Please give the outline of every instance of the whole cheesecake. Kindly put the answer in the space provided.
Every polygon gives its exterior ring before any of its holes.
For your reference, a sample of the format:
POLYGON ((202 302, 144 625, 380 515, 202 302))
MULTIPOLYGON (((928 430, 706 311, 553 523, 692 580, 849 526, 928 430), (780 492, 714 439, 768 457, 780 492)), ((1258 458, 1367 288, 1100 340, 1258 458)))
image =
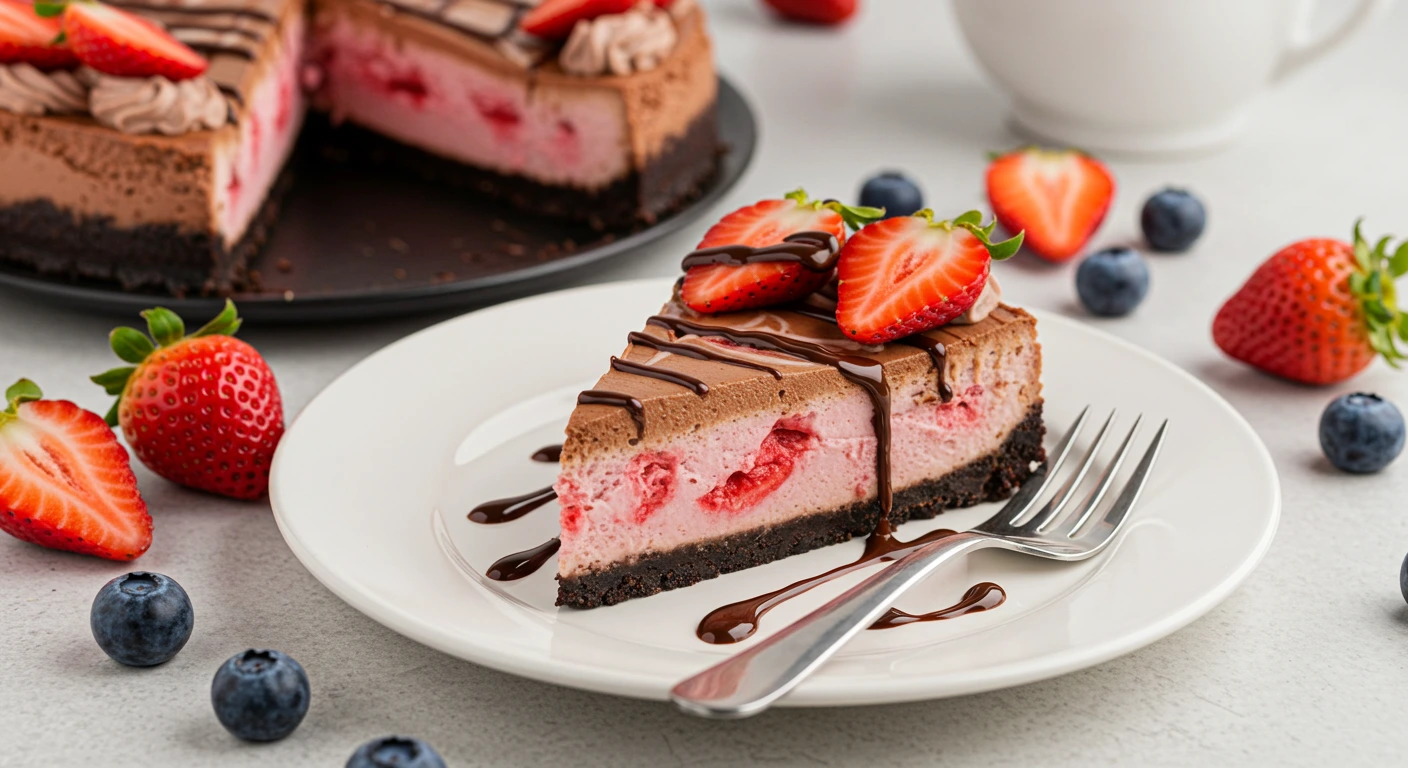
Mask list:
POLYGON ((945 326, 887 344, 863 345, 842 334, 825 299, 813 296, 809 305, 704 315, 672 300, 638 332, 593 390, 583 394, 568 423, 555 490, 560 501, 559 604, 586 609, 658 593, 876 531, 887 498, 890 525, 1008 496, 1044 460, 1040 347, 1033 316, 1002 303, 974 324, 945 326))
POLYGON ((536 214, 585 222, 599 228, 628 228, 656 221, 696 195, 716 167, 715 76, 703 12, 690 0, 675 0, 665 9, 652 2, 569 23, 561 35, 542 37, 524 31, 536 4, 523 0, 263 0, 146 0, 111 4, 156 24, 209 61, 204 75, 187 81, 111 75, 85 67, 56 69, 0 59, 0 259, 53 275, 113 281, 125 288, 224 294, 248 286, 250 267, 277 219, 280 196, 291 183, 286 167, 304 121, 306 94, 325 117, 311 143, 330 145, 350 163, 388 162, 513 204, 536 214))

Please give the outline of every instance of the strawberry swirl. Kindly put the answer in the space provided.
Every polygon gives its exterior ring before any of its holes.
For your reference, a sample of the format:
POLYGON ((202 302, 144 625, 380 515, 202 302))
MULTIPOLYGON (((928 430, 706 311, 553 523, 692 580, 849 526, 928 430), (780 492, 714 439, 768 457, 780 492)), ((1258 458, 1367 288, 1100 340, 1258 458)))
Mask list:
POLYGON ((88 87, 71 73, 66 71, 44 72, 27 63, 0 64, 0 109, 24 115, 65 114, 84 113, 88 108, 88 87))

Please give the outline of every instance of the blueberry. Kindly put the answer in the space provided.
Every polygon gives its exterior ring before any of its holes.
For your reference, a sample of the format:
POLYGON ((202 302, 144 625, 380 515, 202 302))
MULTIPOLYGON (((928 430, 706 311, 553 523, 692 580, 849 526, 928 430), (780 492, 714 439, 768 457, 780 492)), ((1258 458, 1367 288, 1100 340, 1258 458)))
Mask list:
POLYGON ((1319 434, 1322 450, 1333 465, 1344 471, 1355 473, 1376 473, 1395 459, 1403 449, 1405 442, 1405 424, 1403 416, 1393 404, 1373 394, 1355 393, 1342 396, 1332 401, 1322 414, 1319 426, 1319 434))
POLYGON ((1091 313, 1102 316, 1123 316, 1134 310, 1146 296, 1149 288, 1149 270, 1144 260, 1138 252, 1130 248, 1118 247, 1101 250, 1088 256, 1080 263, 1076 275, 1076 286, 1080 300, 1091 313))
POLYGON ((1401 567, 1400 574, 1400 588, 1405 600, 1408 601, 1408 557, 1406 557, 1401 567))
POLYGON ((911 215, 924 207, 922 192, 914 181, 898 172, 887 171, 872 177, 865 182, 860 193, 859 205, 886 209, 886 218, 911 215))
POLYGON ((108 581, 94 599, 90 613, 90 628, 97 643, 108 656, 125 665, 143 667, 158 665, 171 659, 183 648, 192 633, 194 621, 193 607, 187 594, 177 582, 162 574, 143 572, 132 572, 108 581))
POLYGON ((1206 223, 1206 212, 1201 202, 1186 190, 1167 188, 1153 195, 1145 202, 1141 214, 1141 226, 1146 239, 1153 250, 1165 252, 1179 252, 1187 250, 1203 233, 1206 223))
POLYGON ((298 727, 308 710, 311 694, 308 677, 298 662, 279 651, 251 649, 230 658, 217 670, 212 684, 211 699, 217 717, 223 726, 236 737, 250 741, 273 741, 286 737, 298 727))
POLYGON ((430 745, 419 739, 391 736, 373 740, 361 745, 346 763, 346 768, 447 768, 441 756, 430 745))

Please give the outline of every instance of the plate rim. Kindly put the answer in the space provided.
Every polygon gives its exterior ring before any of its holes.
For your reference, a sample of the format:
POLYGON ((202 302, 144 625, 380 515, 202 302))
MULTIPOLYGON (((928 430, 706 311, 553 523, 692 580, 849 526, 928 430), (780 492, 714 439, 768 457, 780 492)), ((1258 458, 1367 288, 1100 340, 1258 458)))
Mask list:
MULTIPOLYGON (((301 295, 287 301, 275 295, 253 296, 234 295, 246 321, 258 324, 283 324, 313 321, 351 321, 424 314, 438 310, 480 307, 524 297, 543 287, 552 288, 554 280, 567 279, 586 267, 630 252, 676 232, 701 217, 734 188, 751 167, 761 135, 757 112, 743 92, 721 73, 716 73, 718 92, 716 100, 721 142, 726 148, 720 157, 719 172, 704 193, 672 214, 650 226, 615 240, 550 261, 467 280, 329 295, 301 295), (725 113, 739 116, 738 130, 724 133, 725 113)), ((0 263, 0 288, 92 312, 111 314, 136 312, 157 303, 189 316, 218 312, 224 297, 178 297, 153 293, 127 292, 116 286, 74 284, 63 277, 48 277, 26 268, 0 263)))
MULTIPOLYGON (((1266 470, 1270 493, 1270 514, 1258 540, 1233 571, 1192 603, 1159 619, 1111 640, 972 672, 944 673, 944 691, 933 692, 933 676, 888 677, 883 686, 819 677, 808 681, 776 704, 787 707, 849 706, 919 701, 991 691, 1044 680, 1097 665, 1152 644, 1199 619, 1233 593, 1259 565, 1276 537, 1282 511, 1281 481, 1269 451, 1250 423, 1222 396, 1197 377, 1172 362, 1125 339, 1052 311, 1024 306, 1043 323, 1072 326, 1134 354, 1146 358, 1198 389, 1230 416, 1233 424, 1251 438, 1258 463, 1266 470)), ((648 700, 667 699, 655 676, 587 665, 545 665, 541 655, 496 643, 467 644, 474 632, 448 632, 378 597, 361 591, 319 560, 292 531, 281 510, 286 453, 280 445, 271 468, 270 503, 282 537, 299 561, 319 582, 359 612, 399 634, 454 657, 533 680, 584 690, 648 700)), ((357 375, 400 346, 415 343, 421 335, 435 335, 475 314, 513 311, 519 303, 557 300, 564 294, 625 290, 649 285, 664 291, 674 281, 656 277, 586 285, 522 298, 451 318, 398 339, 366 356, 333 379, 300 412, 285 432, 292 435, 314 405, 344 380, 357 375)), ((427 509, 429 536, 438 536, 435 509, 427 509)))

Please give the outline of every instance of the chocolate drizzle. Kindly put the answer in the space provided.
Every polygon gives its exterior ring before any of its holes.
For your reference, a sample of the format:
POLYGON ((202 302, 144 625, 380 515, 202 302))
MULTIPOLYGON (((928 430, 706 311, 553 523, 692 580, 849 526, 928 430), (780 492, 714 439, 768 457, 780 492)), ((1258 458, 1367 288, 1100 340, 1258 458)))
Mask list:
POLYGON ((882 516, 875 530, 866 540, 863 554, 857 560, 767 593, 723 606, 707 614, 697 627, 696 634, 702 641, 713 644, 729 644, 742 641, 755 633, 762 617, 773 608, 818 586, 877 562, 895 561, 917 548, 953 535, 956 531, 940 529, 922 535, 911 541, 902 541, 894 537, 888 520, 882 516))
POLYGON ((899 339, 893 342, 921 349, 928 353, 936 369, 937 377, 937 387, 941 402, 947 403, 953 398, 953 391, 947 381, 946 366, 946 348, 943 342, 920 333, 899 339))
POLYGON ((158 14, 163 13, 201 15, 230 15, 248 17, 272 24, 276 23, 276 17, 270 13, 254 8, 239 6, 222 6, 143 2, 130 0, 118 0, 109 4, 122 9, 139 13, 158 14))
POLYGON ((523 551, 510 554, 494 562, 486 572, 487 578, 497 581, 511 581, 521 579, 535 572, 545 564, 560 548, 561 542, 559 538, 555 537, 540 545, 523 551))
POLYGON ((982 582, 970 588, 957 604, 940 610, 921 614, 911 614, 892 607, 868 628, 870 629, 889 629, 914 623, 945 620, 993 609, 1003 604, 1007 596, 1005 590, 997 584, 990 582, 982 582))
POLYGON ((563 447, 560 443, 541 448, 531 456, 531 460, 536 462, 551 463, 556 463, 560 461, 561 454, 563 447))
POLYGON ((653 365, 626 360, 613 356, 610 364, 612 369, 617 371, 665 381, 679 385, 689 389, 696 395, 702 396, 708 393, 709 389, 708 385, 700 379, 681 373, 653 365))
POLYGON ((645 424, 644 413, 644 407, 640 400, 628 394, 603 390, 588 390, 578 394, 577 405, 606 405, 625 408, 630 415, 636 426, 636 438, 630 442, 634 445, 643 437, 645 424))
MULTIPOLYGON (((277 16, 261 9, 232 5, 193 5, 132 0, 120 0, 113 5, 162 23, 175 38, 207 59, 217 56, 229 56, 249 63, 258 58, 261 48, 278 22, 277 16)), ((232 104, 242 107, 246 101, 240 82, 248 70, 244 65, 230 69, 216 69, 220 74, 212 73, 211 80, 232 104)))
POLYGON ((883 365, 877 360, 842 351, 821 343, 759 330, 749 330, 704 324, 678 317, 656 315, 647 319, 647 324, 665 328, 679 336, 685 334, 720 337, 737 344, 790 354, 812 362, 832 366, 846 379, 859 386, 867 393, 873 406, 872 423, 877 439, 877 474, 878 494, 882 516, 887 517, 891 510, 893 496, 890 467, 890 403, 889 388, 883 372, 883 365))
POLYGON ((477 506, 467 515, 470 521, 482 524, 499 524, 514 521, 558 497, 552 486, 523 495, 490 501, 477 506))
POLYGON ((681 267, 686 271, 692 267, 720 264, 739 266, 760 263, 796 263, 813 272, 829 272, 834 268, 840 249, 839 239, 831 233, 819 231, 801 231, 789 235, 780 243, 758 247, 743 245, 726 245, 695 250, 684 257, 681 267))
POLYGON ((694 359, 711 361, 749 368, 769 373, 776 380, 782 380, 782 373, 777 369, 763 364, 745 360, 700 346, 662 340, 648 334, 633 331, 628 334, 629 343, 694 359))

